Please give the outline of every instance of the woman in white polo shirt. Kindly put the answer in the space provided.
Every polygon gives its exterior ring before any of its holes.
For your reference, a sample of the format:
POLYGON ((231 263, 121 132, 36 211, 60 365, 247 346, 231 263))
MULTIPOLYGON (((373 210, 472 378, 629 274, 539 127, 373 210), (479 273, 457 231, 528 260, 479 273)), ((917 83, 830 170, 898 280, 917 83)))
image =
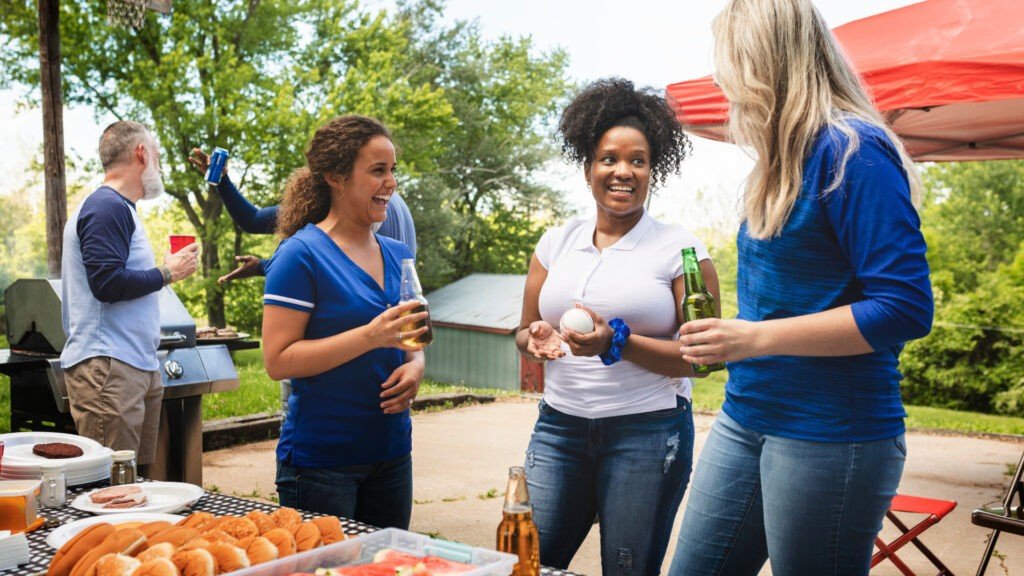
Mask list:
POLYGON ((690 401, 691 366, 681 359, 674 337, 683 319, 678 305, 684 294, 680 249, 695 246, 707 286, 718 297, 717 275, 703 244, 683 227, 658 222, 643 209, 652 185, 663 184, 670 173, 677 173, 690 144, 663 98, 651 90, 639 90, 623 79, 598 80, 583 90, 564 111, 559 126, 565 158, 581 166, 596 203, 596 215, 548 230, 538 243, 529 268, 517 346, 527 359, 546 362, 544 396, 526 458, 528 485, 540 536, 541 563, 565 569, 592 527, 596 515, 601 521, 602 566, 604 574, 658 574, 675 515, 691 473, 694 432, 690 401), (563 313, 574 306, 582 306, 595 320, 594 332, 564 334, 564 341, 555 330, 563 313))

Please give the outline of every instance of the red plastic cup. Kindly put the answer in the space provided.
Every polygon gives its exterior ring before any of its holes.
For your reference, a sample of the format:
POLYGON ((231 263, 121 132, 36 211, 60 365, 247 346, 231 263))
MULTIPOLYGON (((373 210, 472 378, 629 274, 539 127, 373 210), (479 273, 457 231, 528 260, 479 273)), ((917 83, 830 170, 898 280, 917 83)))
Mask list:
POLYGON ((177 252, 183 248, 196 242, 196 239, 194 235, 169 235, 170 245, 170 250, 172 254, 177 252))

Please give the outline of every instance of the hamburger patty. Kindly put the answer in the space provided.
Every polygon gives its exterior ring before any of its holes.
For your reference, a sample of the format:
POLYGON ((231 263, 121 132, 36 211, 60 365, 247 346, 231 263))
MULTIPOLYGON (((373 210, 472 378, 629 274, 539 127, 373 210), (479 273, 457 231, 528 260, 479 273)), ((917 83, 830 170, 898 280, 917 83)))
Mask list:
POLYGON ((50 459, 62 459, 78 457, 84 454, 83 450, 79 447, 72 444, 56 442, 57 443, 51 443, 35 444, 32 449, 33 454, 50 459))

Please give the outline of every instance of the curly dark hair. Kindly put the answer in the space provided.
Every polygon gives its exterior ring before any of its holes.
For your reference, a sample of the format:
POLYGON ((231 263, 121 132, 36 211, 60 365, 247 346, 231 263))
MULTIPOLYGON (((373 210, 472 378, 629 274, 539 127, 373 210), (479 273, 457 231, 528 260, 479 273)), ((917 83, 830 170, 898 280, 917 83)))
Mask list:
POLYGON ((307 166, 298 169, 288 178, 277 218, 276 232, 284 238, 290 237, 308 223, 316 223, 327 217, 331 204, 331 189, 324 177, 328 174, 350 175, 359 152, 366 143, 376 136, 384 136, 391 140, 390 132, 379 122, 371 118, 354 115, 347 115, 334 118, 317 130, 306 152, 307 166))
POLYGON ((588 164, 592 162, 595 149, 602 136, 612 127, 625 126, 635 128, 644 134, 651 150, 651 188, 663 185, 670 174, 678 174, 682 160, 690 153, 690 143, 675 115, 663 97, 652 88, 635 89, 633 82, 619 78, 609 78, 596 81, 585 87, 562 112, 558 130, 562 137, 561 151, 565 158, 576 164, 588 164))

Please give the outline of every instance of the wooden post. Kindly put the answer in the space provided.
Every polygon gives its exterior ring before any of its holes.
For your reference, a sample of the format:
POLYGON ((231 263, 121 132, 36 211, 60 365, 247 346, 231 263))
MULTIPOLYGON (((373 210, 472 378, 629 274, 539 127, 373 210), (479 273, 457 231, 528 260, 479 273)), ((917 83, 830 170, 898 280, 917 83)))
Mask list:
POLYGON ((60 38, 59 27, 59 0, 38 0, 41 91, 44 141, 44 166, 48 278, 61 278, 62 237, 64 224, 67 218, 64 144, 63 139, 60 38))

